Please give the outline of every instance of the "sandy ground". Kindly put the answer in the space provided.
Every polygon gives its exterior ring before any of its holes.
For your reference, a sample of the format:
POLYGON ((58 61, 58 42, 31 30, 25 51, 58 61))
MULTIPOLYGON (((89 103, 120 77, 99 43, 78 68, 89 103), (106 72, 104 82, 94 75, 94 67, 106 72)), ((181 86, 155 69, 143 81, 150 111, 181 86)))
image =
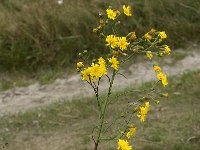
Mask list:
MULTIPOLYGON (((4 92, 0 92, 0 115, 17 113, 17 112, 21 111, 23 112, 32 108, 36 108, 38 107, 45 106, 51 103, 62 100, 71 100, 76 97, 93 96, 93 92, 91 92, 92 89, 86 83, 81 81, 80 74, 75 74, 70 77, 65 79, 57 79, 53 84, 47 85, 42 85, 38 83, 33 84, 27 87, 17 87, 4 92)), ((119 75, 116 79, 114 85, 114 91, 131 85, 136 85, 150 80, 155 79, 155 74, 152 68, 154 62, 144 62, 131 65, 125 70, 122 69, 121 73, 126 74, 127 79, 119 75)), ((200 69, 200 52, 194 51, 186 56, 186 57, 172 65, 168 65, 162 66, 163 70, 169 75, 174 75, 181 74, 188 71, 200 69)), ((103 79, 100 89, 104 92, 107 86, 106 79, 103 79)))

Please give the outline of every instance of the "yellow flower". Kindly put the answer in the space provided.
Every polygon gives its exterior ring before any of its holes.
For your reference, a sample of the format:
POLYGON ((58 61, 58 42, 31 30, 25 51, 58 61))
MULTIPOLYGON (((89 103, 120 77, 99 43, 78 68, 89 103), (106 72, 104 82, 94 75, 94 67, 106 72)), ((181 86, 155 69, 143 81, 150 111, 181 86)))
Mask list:
POLYGON ((132 16, 131 9, 131 7, 129 6, 125 7, 127 6, 123 5, 123 10, 125 15, 128 16, 132 16))
POLYGON ((83 62, 78 62, 77 65, 77 70, 81 69, 84 65, 83 62))
POLYGON ((81 72, 82 76, 82 80, 84 80, 90 83, 91 81, 91 77, 90 72, 91 74, 91 68, 89 67, 87 68, 82 71, 81 72))
POLYGON ((167 36, 165 32, 166 31, 161 31, 163 32, 159 32, 159 37, 162 39, 160 40, 167 38, 167 36))
POLYGON ((129 140, 135 132, 136 131, 136 127, 132 127, 128 130, 130 131, 126 134, 126 136, 129 140))
POLYGON ((116 19, 118 11, 117 12, 109 8, 106 10, 108 18, 114 20, 116 19))
POLYGON ((133 40, 135 40, 137 37, 135 32, 131 32, 127 35, 128 39, 133 40))
POLYGON ((165 54, 170 55, 171 51, 171 49, 167 46, 165 46, 164 51, 165 54))
POLYGON ((155 72, 161 72, 161 68, 159 66, 155 65, 154 64, 153 68, 155 72))
POLYGON ((139 110, 139 114, 138 112, 137 117, 141 120, 139 121, 144 122, 146 118, 146 116, 149 110, 150 104, 149 102, 145 102, 145 106, 140 106, 139 110))
POLYGON ((158 79, 161 80, 166 76, 164 73, 160 72, 157 76, 158 79))
POLYGON ((98 60, 99 67, 100 71, 100 77, 107 74, 106 63, 105 61, 101 56, 98 60))
POLYGON ((164 87, 168 85, 168 82, 167 77, 166 77, 162 79, 162 83, 164 87))
POLYGON ((118 37, 118 43, 117 44, 119 48, 123 51, 127 49, 127 46, 131 43, 127 42, 127 41, 126 37, 118 37))
POLYGON ((146 40, 150 41, 152 38, 152 36, 148 33, 147 32, 144 36, 146 40))
POLYGON ((118 142, 118 150, 132 150, 132 146, 130 146, 127 140, 119 139, 118 142))
POLYGON ((152 59, 153 57, 153 55, 151 51, 147 51, 146 54, 147 58, 152 59))
POLYGON ((108 35, 106 38, 106 42, 107 42, 106 46, 112 46, 110 47, 114 49, 116 46, 117 48, 118 41, 117 37, 114 35, 108 35))
POLYGON ((150 30, 150 34, 154 34, 156 31, 157 30, 153 28, 150 30))
POLYGON ((92 63, 91 67, 91 71, 90 76, 91 74, 91 80, 95 82, 96 82, 98 78, 102 76, 100 68, 100 65, 92 63))
POLYGON ((111 67, 116 70, 120 69, 119 68, 119 61, 117 59, 117 57, 116 59, 113 55, 113 57, 108 59, 111 64, 111 67))
POLYGON ((168 84, 168 82, 167 77, 164 73, 160 72, 157 76, 158 79, 162 82, 163 86, 169 85, 168 84))
POLYGON ((98 60, 99 65, 104 65, 106 63, 104 59, 103 59, 101 56, 98 60))

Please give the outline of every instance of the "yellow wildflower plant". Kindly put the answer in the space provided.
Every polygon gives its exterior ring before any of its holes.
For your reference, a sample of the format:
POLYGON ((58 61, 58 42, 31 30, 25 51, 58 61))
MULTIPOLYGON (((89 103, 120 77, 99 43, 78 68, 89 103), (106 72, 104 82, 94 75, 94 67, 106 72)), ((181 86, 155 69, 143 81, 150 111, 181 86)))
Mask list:
POLYGON ((130 146, 127 140, 119 139, 118 142, 118 146, 117 150, 132 150, 132 146, 130 146))
POLYGON ((136 130, 136 127, 131 127, 126 135, 127 138, 130 139, 132 137, 136 130))
POLYGON ((153 67, 154 71, 159 73, 160 71, 161 73, 161 68, 159 66, 155 65, 153 67))
POLYGON ((151 51, 147 51, 146 54, 147 58, 149 58, 151 60, 153 57, 153 55, 151 51))
MULTIPOLYGON (((94 150, 98 150, 98 147, 103 140, 106 139, 111 140, 118 139, 118 143, 117 150, 132 150, 132 146, 129 145, 129 141, 136 131, 137 124, 133 126, 129 126, 132 124, 135 124, 133 117, 139 118, 141 122, 145 122, 150 106, 150 101, 152 101, 156 104, 160 103, 157 96, 158 94, 160 98, 165 96, 160 95, 161 92, 155 90, 160 90, 160 88, 154 88, 157 84, 157 82, 149 89, 144 90, 146 96, 140 96, 143 98, 134 99, 133 102, 129 101, 126 105, 122 101, 124 109, 119 109, 123 112, 119 112, 118 116, 114 117, 111 119, 107 119, 107 110, 112 102, 115 103, 111 97, 113 86, 115 80, 117 75, 121 75, 125 77, 125 75, 120 72, 121 65, 127 65, 127 61, 131 60, 131 58, 136 57, 141 54, 141 55, 146 56, 150 61, 154 57, 159 57, 168 55, 172 52, 168 45, 161 44, 163 39, 167 38, 165 31, 158 31, 153 28, 149 31, 143 36, 137 37, 135 32, 130 31, 123 33, 122 32, 118 33, 121 19, 121 17, 132 16, 132 11, 130 6, 122 5, 124 15, 121 15, 119 18, 120 12, 119 11, 110 7, 103 13, 99 14, 99 18, 100 20, 96 28, 94 28, 95 33, 102 39, 104 40, 104 45, 106 52, 105 54, 101 51, 98 52, 99 57, 91 58, 94 55, 84 51, 79 54, 79 61, 76 65, 77 69, 80 73, 82 77, 82 80, 86 81, 93 90, 96 98, 97 110, 99 117, 98 123, 94 129, 92 133, 92 139, 94 142, 94 150), (100 87, 102 80, 109 83, 102 86, 109 86, 105 87, 107 95, 105 96, 101 96, 100 87), (91 63, 87 64, 85 63, 91 60, 91 63), (124 120, 122 124, 118 122, 124 120), (113 136, 109 135, 109 133, 113 133, 113 136)), ((153 65, 153 69, 155 72, 159 81, 164 86, 168 85, 168 80, 166 75, 162 71, 161 67, 158 65, 153 65)), ((153 61, 148 62, 153 64, 156 60, 156 59, 153 61)), ((96 47, 95 42, 94 45, 96 47)))
POLYGON ((150 104, 149 102, 145 102, 145 106, 140 106, 139 109, 139 114, 138 112, 137 117, 141 120, 139 121, 144 122, 146 118, 146 116, 149 110, 150 104))
POLYGON ((107 42, 106 46, 109 46, 114 49, 116 46, 117 48, 118 42, 118 38, 114 35, 108 35, 106 38, 106 42, 107 42))
POLYGON ((166 39, 167 37, 166 33, 164 32, 166 31, 161 31, 163 32, 159 32, 159 37, 162 39, 166 39))
POLYGON ((171 51, 172 50, 168 47, 170 46, 165 46, 164 49, 164 54, 170 55, 171 51))
POLYGON ((119 11, 115 11, 110 8, 109 8, 106 10, 108 18, 112 20, 115 20, 117 16, 118 12, 119 11))
POLYGON ((116 59, 113 55, 113 57, 108 59, 108 60, 111 64, 111 67, 116 70, 119 70, 119 64, 120 64, 118 60, 117 61, 117 57, 116 59))
POLYGON ((127 41, 126 37, 118 37, 117 40, 118 38, 118 43, 117 44, 119 48, 123 51, 127 49, 127 48, 130 43, 128 42, 127 41))
POLYGON ((123 5, 123 11, 126 16, 132 16, 131 10, 131 6, 127 6, 123 5))

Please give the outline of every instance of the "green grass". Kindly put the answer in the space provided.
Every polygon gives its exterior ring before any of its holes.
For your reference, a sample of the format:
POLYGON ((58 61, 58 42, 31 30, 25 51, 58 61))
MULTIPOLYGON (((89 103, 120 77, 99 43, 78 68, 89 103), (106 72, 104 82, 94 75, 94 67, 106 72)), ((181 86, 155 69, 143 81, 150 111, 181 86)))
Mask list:
MULTIPOLYGON (((8 115, 0 118, 0 131, 1 139, 0 143, 8 143, 8 149, 14 150, 15 149, 27 149, 36 150, 57 149, 88 150, 92 149, 91 131, 93 127, 97 122, 98 112, 94 98, 86 98, 82 99, 80 98, 71 102, 65 101, 61 101, 42 109, 38 109, 14 115, 8 115)), ((132 121, 138 126, 137 131, 131 142, 135 150, 164 150, 162 149, 171 150, 197 150, 200 146, 200 92, 200 86, 198 82, 200 79, 200 71, 183 74, 181 77, 170 77, 169 86, 164 90, 170 94, 169 98, 159 98, 161 101, 160 105, 151 104, 152 106, 147 118, 146 122, 142 124, 138 122, 138 118, 132 121)), ((120 110, 126 108, 127 103, 132 101, 137 98, 142 96, 146 93, 140 92, 142 93, 135 92, 133 88, 130 87, 112 94, 112 98, 113 102, 108 109, 106 120, 109 121, 119 114, 120 110)), ((100 149, 105 149, 112 150, 116 149, 116 141, 109 143, 103 143, 103 145, 100 149)), ((148 82, 139 87, 139 89, 145 89, 153 84, 153 82, 148 82)), ((116 132, 114 129, 108 133, 116 132)))
POLYGON ((200 29, 199 27, 200 21, 199 17, 200 13, 200 4, 199 0, 156 0, 152 1, 146 0, 137 0, 127 1, 117 0, 106 1, 78 0, 77 1, 65 0, 63 6, 56 5, 55 1, 49 0, 44 1, 38 0, 2 0, 0 3, 0 20, 0 69, 4 71, 11 70, 26 70, 28 73, 45 67, 51 68, 60 67, 67 67, 76 61, 76 54, 85 49, 91 52, 96 56, 106 52, 103 41, 98 42, 97 37, 92 31, 93 27, 97 26, 99 11, 104 12, 106 8, 110 5, 116 8, 120 8, 124 3, 133 5, 134 15, 128 22, 126 18, 121 21, 122 27, 119 32, 123 35, 135 30, 139 37, 153 27, 159 30, 165 30, 168 35, 168 44, 173 47, 180 47, 191 44, 193 42, 199 42, 200 37, 199 36, 200 29))

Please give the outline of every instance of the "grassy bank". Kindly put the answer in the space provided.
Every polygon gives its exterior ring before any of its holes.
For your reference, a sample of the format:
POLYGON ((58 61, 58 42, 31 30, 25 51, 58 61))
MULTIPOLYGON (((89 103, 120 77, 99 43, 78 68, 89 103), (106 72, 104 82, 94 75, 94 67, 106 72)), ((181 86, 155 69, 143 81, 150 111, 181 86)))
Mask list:
MULTIPOLYGON (((87 99, 75 100, 71 102, 59 102, 45 108, 32 111, 11 116, 5 116, 0 118, 0 122, 1 144, 8 143, 7 148, 12 150, 17 149, 44 150, 48 149, 53 150, 62 150, 66 149, 75 150, 90 150, 92 146, 91 133, 92 126, 96 124, 98 115, 95 101, 92 97, 87 99)), ((152 106, 146 122, 138 127, 136 134, 132 140, 133 145, 135 150, 160 150, 164 149, 169 150, 197 150, 200 146, 200 93, 199 95, 200 87, 198 83, 200 79, 200 71, 185 74, 180 77, 174 77, 170 78, 170 85, 165 90, 170 94, 169 98, 161 98, 161 105, 155 106, 152 102, 152 106)), ((106 116, 106 120, 110 120, 117 115, 119 111, 125 107, 127 103, 145 94, 146 93, 136 93, 133 88, 128 88, 113 94, 112 98, 114 102, 108 110, 108 115, 106 116), (128 94, 125 97, 124 93, 128 94)), ((112 150, 116 149, 116 141, 109 144, 105 143, 101 150, 105 149, 112 150)), ((151 82, 141 85, 140 90, 151 86, 151 82)))
POLYGON ((128 24, 126 19, 122 21, 123 28, 121 30, 122 33, 132 31, 136 31, 137 35, 142 35, 152 27, 156 28, 159 30, 165 30, 169 36, 169 40, 167 42, 173 47, 181 47, 192 43, 193 42, 198 42, 200 30, 199 26, 200 22, 200 4, 198 0, 161 0, 163 1, 157 0, 152 1, 146 0, 131 0, 126 2, 118 0, 105 1, 79 0, 64 0, 64 5, 58 5, 56 1, 48 0, 44 1, 38 0, 2 0, 0 3, 0 20, 0 67, 1 71, 8 70, 16 71, 23 70, 27 70, 33 72, 39 69, 44 68, 67 67, 75 62, 77 53, 86 48, 96 55, 106 52, 102 42, 97 42, 97 36, 91 31, 97 24, 99 11, 104 11, 110 5, 118 8, 125 3, 130 4, 134 9, 134 16, 128 24))

